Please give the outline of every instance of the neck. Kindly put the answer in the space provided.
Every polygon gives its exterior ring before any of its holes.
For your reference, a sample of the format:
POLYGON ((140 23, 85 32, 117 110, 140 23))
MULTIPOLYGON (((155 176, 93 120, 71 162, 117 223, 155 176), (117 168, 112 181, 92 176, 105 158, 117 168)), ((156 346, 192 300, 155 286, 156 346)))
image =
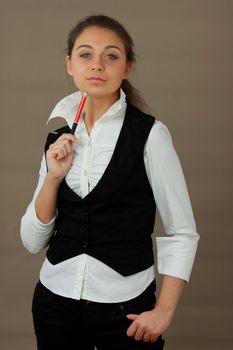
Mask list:
POLYGON ((88 97, 86 101, 85 108, 85 119, 84 117, 85 124, 89 134, 90 134, 91 131, 96 121, 100 119, 103 114, 117 101, 119 97, 119 93, 117 91, 117 93, 106 98, 107 97, 96 97, 88 94, 88 97))

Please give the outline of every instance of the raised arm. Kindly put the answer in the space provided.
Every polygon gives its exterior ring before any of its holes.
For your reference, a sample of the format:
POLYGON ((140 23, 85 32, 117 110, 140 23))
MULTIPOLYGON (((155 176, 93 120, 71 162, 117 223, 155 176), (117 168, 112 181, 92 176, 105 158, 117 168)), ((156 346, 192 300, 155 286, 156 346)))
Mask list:
POLYGON ((73 143, 78 142, 74 135, 64 134, 56 140, 57 141, 50 146, 46 154, 46 161, 44 155, 42 159, 38 184, 32 200, 27 209, 25 214, 22 218, 21 223, 21 236, 23 244, 30 252, 35 253, 37 252, 46 246, 54 230, 56 211, 56 207, 57 193, 61 182, 70 168, 73 156, 73 143))
POLYGON ((67 173, 71 165, 72 160, 73 156, 73 148, 72 144, 77 142, 75 136, 68 134, 63 134, 56 142, 51 145, 47 151, 46 156, 47 162, 48 172, 44 179, 42 187, 35 201, 35 210, 38 218, 42 223, 46 224, 50 222, 55 215, 56 211, 56 202, 58 189, 61 182, 67 173))

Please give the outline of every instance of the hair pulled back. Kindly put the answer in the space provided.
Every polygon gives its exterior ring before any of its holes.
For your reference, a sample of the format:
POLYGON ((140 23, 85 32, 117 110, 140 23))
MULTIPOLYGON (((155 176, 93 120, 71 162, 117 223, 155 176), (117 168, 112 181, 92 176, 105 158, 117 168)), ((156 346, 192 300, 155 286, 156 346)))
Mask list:
MULTIPOLYGON (((71 56, 74 45, 77 38, 84 30, 92 26, 98 26, 96 27, 106 28, 116 33, 123 43, 125 48, 126 58, 127 62, 135 63, 136 59, 134 49, 134 45, 133 41, 131 37, 124 27, 116 20, 110 17, 103 15, 93 15, 86 17, 75 25, 71 30, 68 37, 67 42, 67 47, 66 52, 68 56, 71 56)), ((124 79, 122 82, 121 87, 125 93, 128 101, 142 110, 146 110, 146 105, 138 90, 130 83, 128 79, 124 79)))

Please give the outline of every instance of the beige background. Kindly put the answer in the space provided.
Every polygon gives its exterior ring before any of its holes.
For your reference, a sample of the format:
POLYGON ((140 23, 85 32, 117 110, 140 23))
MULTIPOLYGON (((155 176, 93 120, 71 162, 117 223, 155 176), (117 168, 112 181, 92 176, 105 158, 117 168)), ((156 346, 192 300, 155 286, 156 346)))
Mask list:
POLYGON ((32 291, 45 253, 31 255, 23 249, 19 235, 20 220, 31 197, 37 181, 37 175, 45 137, 48 131, 45 123, 52 108, 59 99, 75 90, 65 71, 64 52, 68 30, 83 16, 100 12, 113 16, 125 24, 135 41, 138 58, 138 63, 132 79, 144 95, 154 114, 167 125, 170 130, 184 170, 201 239, 198 253, 190 284, 186 288, 172 326, 167 333, 167 350, 231 350, 233 345, 232 324, 232 247, 233 243, 232 220, 232 124, 233 98, 232 94, 233 26, 233 0, 193 0, 109 1, 101 0, 93 2, 73 0, 42 0, 1 1, 0 11, 1 59, 1 140, 1 192, 0 299, 0 350, 31 350, 36 348, 30 313, 32 291))

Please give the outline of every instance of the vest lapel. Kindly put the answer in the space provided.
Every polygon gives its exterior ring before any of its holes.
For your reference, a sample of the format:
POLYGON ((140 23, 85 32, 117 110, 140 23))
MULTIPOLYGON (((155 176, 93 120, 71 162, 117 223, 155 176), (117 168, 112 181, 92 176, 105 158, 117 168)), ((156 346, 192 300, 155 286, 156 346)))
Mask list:
MULTIPOLYGON (((111 159, 104 173, 96 186, 84 199, 87 202, 99 201, 110 195, 121 186, 130 175, 131 171, 135 168, 135 165, 143 155, 143 152, 145 141, 140 123, 147 120, 141 111, 140 111, 130 104, 128 104, 124 121, 111 159)), ((152 123, 149 128, 153 125, 152 123)), ((154 123, 154 118, 152 117, 154 123)))
POLYGON ((66 194, 71 201, 85 202, 86 203, 99 201, 110 195, 119 188, 130 175, 131 171, 133 171, 137 162, 141 159, 143 162, 143 155, 144 145, 151 128, 154 122, 154 117, 146 118, 145 114, 132 105, 128 103, 125 117, 112 157, 103 175, 93 190, 86 196, 83 199, 70 188, 63 179, 62 187, 65 188, 66 194))

